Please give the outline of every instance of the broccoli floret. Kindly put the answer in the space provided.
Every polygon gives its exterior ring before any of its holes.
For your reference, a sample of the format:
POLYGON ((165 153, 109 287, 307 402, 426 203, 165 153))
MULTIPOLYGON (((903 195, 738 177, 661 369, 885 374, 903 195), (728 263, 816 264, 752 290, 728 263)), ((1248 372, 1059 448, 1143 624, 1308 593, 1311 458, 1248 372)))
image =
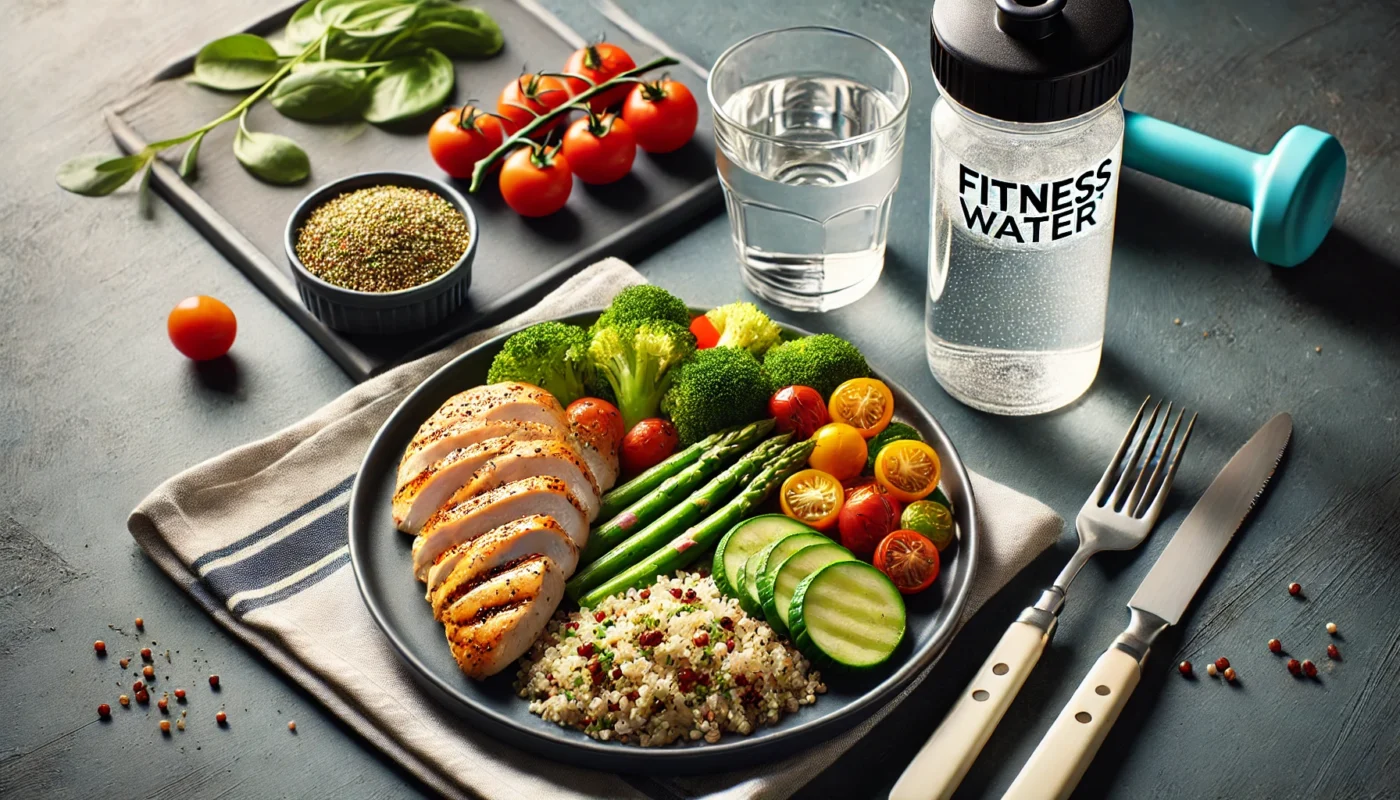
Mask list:
POLYGON ((695 352, 695 338, 686 327, 671 321, 648 321, 637 324, 608 323, 594 332, 588 346, 588 357, 597 381, 605 382, 610 389, 628 430, 642 419, 656 416, 661 398, 670 387, 674 376, 674 368, 695 352))
POLYGON ((562 405, 566 405, 586 394, 587 352, 588 336, 584 329, 576 326, 551 321, 537 324, 519 331, 506 340, 492 362, 488 375, 488 382, 517 381, 536 385, 550 392, 562 405))
POLYGON ((761 356, 772 346, 778 343, 782 330, 752 302, 735 302, 709 310, 705 316, 720 335, 716 346, 742 348, 748 350, 756 356, 761 356))
POLYGON ((740 348, 717 347, 698 351, 681 367, 673 385, 662 401, 661 410, 670 417, 678 432, 681 446, 686 446, 723 429, 757 420, 768 415, 769 383, 763 369, 758 360, 748 351, 740 348))
POLYGON ((649 321, 669 321, 687 328, 691 320, 689 308, 682 299, 655 285, 644 284, 625 288, 616 295, 609 306, 601 315, 592 328, 592 333, 609 324, 634 325, 649 321))
POLYGON ((824 397, 828 397, 845 380, 869 376, 870 372, 864 357, 854 345, 832 334, 818 334, 778 344, 770 348, 765 355, 763 365, 775 389, 791 385, 806 385, 816 390, 824 397))

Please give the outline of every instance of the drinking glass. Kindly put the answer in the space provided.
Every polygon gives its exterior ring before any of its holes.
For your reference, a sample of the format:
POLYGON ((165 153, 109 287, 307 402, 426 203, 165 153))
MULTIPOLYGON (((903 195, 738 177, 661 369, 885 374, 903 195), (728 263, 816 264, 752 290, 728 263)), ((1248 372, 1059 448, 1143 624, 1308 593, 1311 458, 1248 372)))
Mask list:
POLYGON ((782 307, 802 311, 827 311, 858 300, 876 284, 883 267, 891 201, 899 180, 910 90, 908 76, 898 58, 885 46, 858 34, 830 27, 806 26, 763 32, 733 45, 719 57, 709 76, 708 91, 715 118, 717 163, 745 285, 755 294, 782 307))

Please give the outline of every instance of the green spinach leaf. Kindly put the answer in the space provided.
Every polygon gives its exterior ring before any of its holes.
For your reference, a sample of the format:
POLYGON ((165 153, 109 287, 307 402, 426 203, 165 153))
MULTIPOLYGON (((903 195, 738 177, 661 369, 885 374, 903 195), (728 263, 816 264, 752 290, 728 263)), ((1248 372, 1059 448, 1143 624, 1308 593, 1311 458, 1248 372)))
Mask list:
POLYGON ((179 173, 182 178, 187 181, 193 180, 197 175, 197 161, 200 148, 206 132, 201 132, 193 138, 182 159, 179 168, 179 173))
POLYGON ((299 183, 307 179, 310 173, 309 157, 304 150, 288 137, 277 134, 247 131, 244 119, 240 119, 238 132, 233 143, 234 154, 240 163, 252 174, 262 180, 279 185, 287 185, 299 183))
POLYGON ((453 58, 485 58, 496 54, 502 49, 504 42, 503 34, 494 20, 487 13, 475 8, 447 6, 423 8, 416 18, 417 24, 413 33, 415 39, 426 46, 434 48, 453 58))
POLYGON ((218 39, 206 45, 199 52, 194 63, 192 80, 213 89, 228 91, 243 91, 257 88, 267 81, 277 72, 279 65, 279 55, 270 43, 261 37, 252 34, 240 33, 218 39))
POLYGON ((60 167, 57 174, 57 182, 64 190, 87 196, 104 196, 113 192, 132 178, 146 165, 150 158, 149 154, 142 153, 134 155, 117 157, 102 154, 88 154, 71 159, 60 167))
POLYGON ((323 69, 294 72, 279 82, 270 95, 270 103, 281 114, 292 119, 311 122, 343 119, 353 115, 360 105, 367 78, 363 70, 323 69))
POLYGON ((454 74, 452 62, 439 51, 430 49, 421 55, 399 58, 377 69, 370 77, 369 99, 363 113, 364 120, 380 124, 409 119, 437 109, 445 103, 453 88, 454 74))

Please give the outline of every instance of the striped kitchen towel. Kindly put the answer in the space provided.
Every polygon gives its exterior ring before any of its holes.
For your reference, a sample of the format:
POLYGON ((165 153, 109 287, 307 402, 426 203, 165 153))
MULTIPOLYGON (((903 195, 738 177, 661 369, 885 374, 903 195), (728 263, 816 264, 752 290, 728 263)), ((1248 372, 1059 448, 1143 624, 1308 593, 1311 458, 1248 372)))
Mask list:
MULTIPOLYGON (((302 421, 266 439, 239 448, 190 469, 161 485, 132 513, 127 526, 143 550, 204 609, 381 750, 444 796, 523 799, 588 797, 625 798, 783 798, 797 790, 879 722, 904 694, 855 729, 787 761, 744 772, 688 778, 639 779, 568 767, 528 754, 472 728, 421 690, 363 605, 348 561, 347 506, 352 480, 373 435, 399 402, 424 379, 454 356, 507 329, 606 303, 621 288, 644 280, 626 263, 609 258, 575 276, 534 308, 496 328, 468 335, 451 347, 365 382, 302 421)), ((973 480, 983 525, 982 561, 969 604, 969 614, 1058 536, 1062 523, 1045 505, 974 473, 973 480)))

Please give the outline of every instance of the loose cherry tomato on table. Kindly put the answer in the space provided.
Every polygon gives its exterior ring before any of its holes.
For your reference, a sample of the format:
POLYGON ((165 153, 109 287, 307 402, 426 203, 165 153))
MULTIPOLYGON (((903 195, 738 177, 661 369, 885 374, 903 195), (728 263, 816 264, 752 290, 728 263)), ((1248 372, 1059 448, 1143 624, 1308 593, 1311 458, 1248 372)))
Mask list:
MULTIPOLYGON (((572 96, 563 82, 554 76, 528 73, 520 76, 504 87, 498 99, 497 112, 502 118, 506 135, 512 135, 529 123, 537 116, 567 103, 572 96)), ((563 123, 565 119, 561 117, 540 129, 535 135, 540 138, 563 123)))
POLYGON ((689 327, 697 341, 696 345, 697 349, 706 349, 714 347, 718 344, 720 334, 706 315, 700 315, 693 319, 689 327))
POLYGON ((235 315, 227 305, 215 298, 207 296, 193 296, 183 300, 174 307, 167 318, 167 333, 173 345, 185 356, 196 361, 204 361, 221 357, 229 351, 236 337, 237 324, 235 315))
POLYGON ((555 148, 524 146, 506 158, 499 179, 500 190, 505 202, 518 213, 527 217, 542 217, 559 211, 567 202, 572 190, 573 178, 567 158, 555 148))
POLYGON ((676 428, 670 421, 658 418, 648 418, 640 421, 623 436, 620 457, 623 474, 637 474, 665 460, 675 451, 679 440, 676 428))
POLYGON ((698 120, 698 105, 691 91, 679 82, 664 77, 658 81, 638 84, 629 94, 623 107, 622 116, 633 128, 638 145, 647 153, 667 153, 678 149, 687 143, 695 132, 698 120))
POLYGON ((596 185, 612 183, 626 176, 631 169, 636 155, 636 142, 630 127, 625 121, 613 114, 597 117, 591 113, 570 125, 563 137, 562 149, 573 173, 586 183, 596 185))
POLYGON ((819 531, 827 531, 835 526, 843 505, 843 492, 840 482, 830 474, 817 469, 806 469, 789 476, 781 486, 779 494, 780 507, 784 514, 806 524, 819 531))
POLYGON ((891 533, 880 542, 874 553, 874 565, 891 579, 902 594, 914 594, 927 589, 937 578, 940 571, 940 558, 938 550, 928 538, 916 532, 908 530, 898 530, 891 533))
POLYGON ((941 463, 936 451, 926 443, 914 440, 898 440, 885 445, 875 457, 875 474, 877 482, 898 499, 906 503, 921 500, 936 490, 941 475, 941 463))
POLYGON ((877 546, 888 534, 899 528, 902 508, 899 502, 877 486, 864 486, 851 491, 837 518, 840 543, 858 557, 867 560, 871 558, 877 546))
MULTIPOLYGON (((607 42, 600 42, 574 52, 567 61, 564 72, 583 76, 596 85, 635 68, 635 61, 624 49, 607 42)), ((621 104, 627 97, 632 87, 624 83, 590 99, 588 104, 595 112, 621 104)), ((585 81, 574 78, 564 78, 571 94, 575 96, 591 87, 585 81)))
POLYGON ((770 413, 776 420, 776 427, 781 432, 793 431, 798 439, 805 439, 811 437, 815 431, 830 422, 827 405, 819 393, 814 389, 806 386, 788 386, 778 390, 770 399, 769 408, 770 413))
POLYGON ((502 144, 504 137, 503 125, 499 119, 470 105, 457 109, 450 110, 439 117, 430 130, 428 140, 429 151, 437 165, 453 178, 462 179, 470 178, 477 163, 502 144))
POLYGON ((831 474, 839 480, 844 480, 858 476, 865 466, 867 451, 865 440, 854 428, 843 423, 830 423, 818 429, 813 435, 815 447, 808 460, 810 466, 831 474))
POLYGON ((605 439, 616 444, 624 439, 625 427, 619 410, 610 402, 595 397, 585 397, 576 400, 569 404, 566 410, 566 417, 572 428, 591 440, 605 439))
POLYGON ((891 421, 894 405, 893 393, 882 381, 871 378, 856 378, 840 384, 831 396, 828 408, 832 420, 849 424, 858 430, 864 438, 869 439, 884 431, 891 421))

